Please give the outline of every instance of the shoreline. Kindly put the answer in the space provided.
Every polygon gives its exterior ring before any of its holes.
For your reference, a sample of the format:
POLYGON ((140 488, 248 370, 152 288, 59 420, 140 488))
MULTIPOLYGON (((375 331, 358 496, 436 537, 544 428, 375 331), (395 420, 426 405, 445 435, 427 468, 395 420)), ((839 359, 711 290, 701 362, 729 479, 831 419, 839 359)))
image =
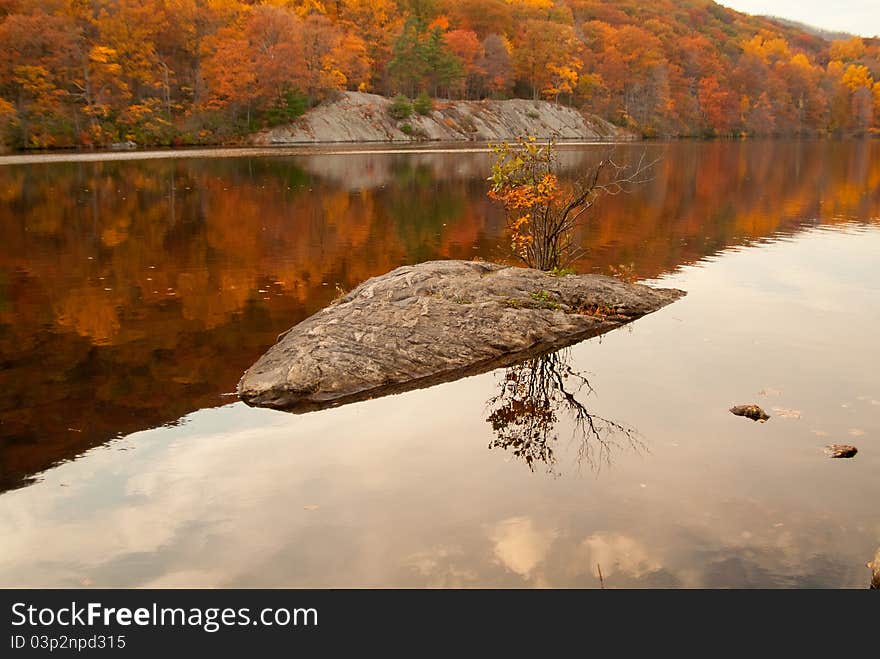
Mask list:
MULTIPOLYGON (((0 166, 76 162, 102 162, 189 158, 279 157, 307 155, 376 155, 454 153, 490 153, 491 149, 486 142, 461 142, 439 142, 433 147, 427 147, 424 142, 409 145, 391 142, 340 142, 306 143, 272 146, 227 147, 223 146, 112 151, 107 150, 81 151, 74 150, 0 155, 0 166)), ((556 142, 559 148, 590 146, 604 146, 642 142, 647 140, 574 140, 556 142)))
MULTIPOLYGON (((158 147, 118 151, 98 149, 88 151, 73 149, 65 150, 0 153, 0 167, 5 166, 78 162, 103 162, 197 158, 278 157, 321 155, 369 155, 472 153, 490 153, 490 142, 461 141, 414 142, 408 143, 384 141, 334 142, 307 142, 262 146, 244 146, 158 147)), ((560 140, 556 142, 558 148, 563 150, 576 147, 642 144, 647 145, 686 141, 708 142, 721 141, 856 141, 878 139, 875 135, 853 135, 849 136, 760 136, 741 138, 720 138, 678 137, 586 140, 560 140)))

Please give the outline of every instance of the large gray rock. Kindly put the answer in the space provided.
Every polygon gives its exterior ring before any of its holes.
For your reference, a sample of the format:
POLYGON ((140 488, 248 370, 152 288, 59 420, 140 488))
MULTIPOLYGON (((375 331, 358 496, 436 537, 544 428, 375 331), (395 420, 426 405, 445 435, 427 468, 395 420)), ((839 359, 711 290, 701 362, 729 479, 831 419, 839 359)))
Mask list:
POLYGON ((238 385, 238 394, 247 404, 302 412, 422 387, 516 363, 528 357, 593 337, 667 305, 685 293, 674 289, 657 289, 596 275, 554 276, 537 270, 502 266, 486 262, 434 261, 399 268, 365 282, 334 303, 288 330, 244 375, 238 385))

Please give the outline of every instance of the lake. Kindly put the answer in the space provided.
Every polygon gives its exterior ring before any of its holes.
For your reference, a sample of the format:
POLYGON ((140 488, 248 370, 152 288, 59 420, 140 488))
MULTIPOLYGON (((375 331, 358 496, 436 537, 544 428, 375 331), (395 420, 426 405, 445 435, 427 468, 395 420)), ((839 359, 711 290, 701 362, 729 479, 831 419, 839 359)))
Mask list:
MULTIPOLYGON (((582 230, 580 272, 628 271, 645 283, 685 289, 687 297, 628 326, 526 364, 412 392, 300 415, 246 407, 233 394, 240 375, 282 332, 359 283, 400 265, 438 258, 502 260, 508 254, 503 215, 484 194, 492 156, 479 150, 292 150, 218 158, 198 156, 139 160, 0 164, 0 506, 0 586, 128 586, 329 587, 515 586, 558 587, 868 587, 868 562, 880 543, 880 277, 880 141, 779 141, 638 143, 613 146, 617 160, 660 157, 650 182, 631 193, 602 200, 582 230), (537 378, 543 386, 540 401, 511 400, 508 386, 518 377, 537 378), (762 425, 729 413, 728 407, 759 403, 772 417, 762 425), (830 460, 822 450, 828 443, 856 444, 854 459, 830 460), (578 410, 566 404, 559 382, 582 403, 578 410)), ((566 177, 584 170, 610 146, 565 146, 560 155, 566 177)))

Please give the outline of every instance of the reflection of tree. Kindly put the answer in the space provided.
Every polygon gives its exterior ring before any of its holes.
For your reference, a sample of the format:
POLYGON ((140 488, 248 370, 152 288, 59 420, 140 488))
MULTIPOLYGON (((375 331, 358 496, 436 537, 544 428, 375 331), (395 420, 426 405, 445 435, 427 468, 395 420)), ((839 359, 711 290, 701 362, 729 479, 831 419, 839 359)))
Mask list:
POLYGON ((569 416, 573 426, 573 438, 577 445, 577 461, 579 465, 585 462, 592 468, 597 469, 603 464, 610 464, 613 450, 627 447, 638 450, 643 447, 634 429, 591 413, 576 397, 583 391, 588 395, 594 392, 585 376, 572 369, 569 363, 569 351, 565 349, 529 360, 508 368, 505 372, 500 393, 488 401, 491 412, 487 419, 497 436, 490 444, 490 449, 498 447, 508 450, 516 457, 523 460, 533 472, 537 463, 545 463, 549 473, 555 473, 559 417, 569 416))

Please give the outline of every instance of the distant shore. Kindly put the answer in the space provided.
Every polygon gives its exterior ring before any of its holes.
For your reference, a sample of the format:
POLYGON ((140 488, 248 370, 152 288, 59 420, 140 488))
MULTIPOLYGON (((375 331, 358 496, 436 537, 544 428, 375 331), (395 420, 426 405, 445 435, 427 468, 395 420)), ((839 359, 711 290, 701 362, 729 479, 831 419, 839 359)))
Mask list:
MULTIPOLYGON (((82 151, 77 150, 42 152, 19 152, 0 156, 0 166, 74 162, 100 162, 192 158, 280 157, 302 155, 346 155, 373 154, 378 155, 446 153, 488 153, 492 150, 485 143, 451 142, 400 144, 384 142, 330 142, 324 143, 277 146, 245 147, 206 147, 153 149, 118 151, 104 150, 82 151)), ((581 146, 610 145, 629 141, 611 140, 579 141, 572 140, 559 142, 561 148, 581 146)))

